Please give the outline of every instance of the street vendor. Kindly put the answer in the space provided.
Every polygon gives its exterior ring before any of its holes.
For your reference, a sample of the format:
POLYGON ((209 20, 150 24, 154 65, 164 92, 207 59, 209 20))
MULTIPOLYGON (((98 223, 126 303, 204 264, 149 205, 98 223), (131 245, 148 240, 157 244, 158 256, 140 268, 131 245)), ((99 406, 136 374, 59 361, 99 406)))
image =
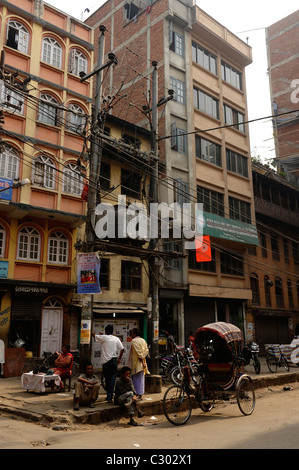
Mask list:
MULTIPOLYGON (((71 376, 71 374, 73 363, 73 357, 71 353, 70 352, 70 346, 68 345, 64 345, 63 344, 61 353, 60 353, 55 361, 55 366, 53 370, 53 374, 55 374, 59 375, 62 380, 71 376)), ((63 382, 61 381, 60 391, 61 390, 65 389, 64 388, 63 382)))

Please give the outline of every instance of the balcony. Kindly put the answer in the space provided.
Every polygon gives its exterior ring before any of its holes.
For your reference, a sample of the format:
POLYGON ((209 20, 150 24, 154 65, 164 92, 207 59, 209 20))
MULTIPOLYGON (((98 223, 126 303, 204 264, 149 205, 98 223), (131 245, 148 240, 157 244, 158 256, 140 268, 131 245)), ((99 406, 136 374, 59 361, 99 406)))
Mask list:
POLYGON ((294 226, 299 227, 299 221, 298 214, 285 208, 272 203, 260 198, 256 197, 254 198, 255 204, 255 208, 256 212, 278 220, 282 222, 287 223, 294 226))

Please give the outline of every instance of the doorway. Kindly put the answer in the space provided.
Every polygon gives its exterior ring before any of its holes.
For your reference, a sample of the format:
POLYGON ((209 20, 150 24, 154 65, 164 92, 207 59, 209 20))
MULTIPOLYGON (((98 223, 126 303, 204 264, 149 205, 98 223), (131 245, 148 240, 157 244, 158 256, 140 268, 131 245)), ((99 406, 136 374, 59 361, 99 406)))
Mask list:
POLYGON ((50 352, 59 351, 61 348, 62 336, 63 314, 63 309, 62 305, 59 301, 50 299, 46 303, 43 308, 42 315, 41 345, 40 348, 40 355, 41 357, 44 351, 50 352))

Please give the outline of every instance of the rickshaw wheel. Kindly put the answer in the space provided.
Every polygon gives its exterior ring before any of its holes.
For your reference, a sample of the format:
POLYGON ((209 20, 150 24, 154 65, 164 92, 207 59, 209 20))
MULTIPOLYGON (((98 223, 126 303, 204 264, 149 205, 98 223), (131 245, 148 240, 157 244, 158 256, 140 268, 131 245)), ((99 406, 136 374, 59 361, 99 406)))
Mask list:
POLYGON ((236 387, 237 397, 237 401, 240 411, 245 415, 249 415, 253 413, 255 406, 255 394, 254 390, 253 383, 249 377, 241 376, 238 382, 236 387))
POLYGON ((214 400, 207 397, 208 393, 208 386, 205 378, 201 376, 199 383, 199 394, 200 398, 199 405, 203 412, 210 412, 212 409, 214 405, 214 400))
POLYGON ((166 417, 168 421, 172 424, 177 426, 185 424, 189 419, 191 415, 192 409, 192 403, 191 398, 185 391, 181 386, 174 385, 169 388, 166 391, 163 398, 163 410, 166 417))

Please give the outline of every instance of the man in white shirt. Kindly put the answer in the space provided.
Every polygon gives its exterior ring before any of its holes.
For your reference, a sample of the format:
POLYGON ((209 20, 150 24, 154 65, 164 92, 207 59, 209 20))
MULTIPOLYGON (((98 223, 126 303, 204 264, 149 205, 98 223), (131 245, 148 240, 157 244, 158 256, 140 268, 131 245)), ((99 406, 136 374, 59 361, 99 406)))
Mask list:
POLYGON ((102 334, 96 335, 93 332, 92 335, 95 339, 95 341, 101 343, 101 350, 103 373, 105 379, 107 396, 107 401, 112 404, 113 400, 113 395, 115 382, 117 374, 117 366, 121 359, 124 352, 124 348, 122 343, 119 338, 113 335, 113 325, 107 325, 105 329, 106 334, 102 334))

